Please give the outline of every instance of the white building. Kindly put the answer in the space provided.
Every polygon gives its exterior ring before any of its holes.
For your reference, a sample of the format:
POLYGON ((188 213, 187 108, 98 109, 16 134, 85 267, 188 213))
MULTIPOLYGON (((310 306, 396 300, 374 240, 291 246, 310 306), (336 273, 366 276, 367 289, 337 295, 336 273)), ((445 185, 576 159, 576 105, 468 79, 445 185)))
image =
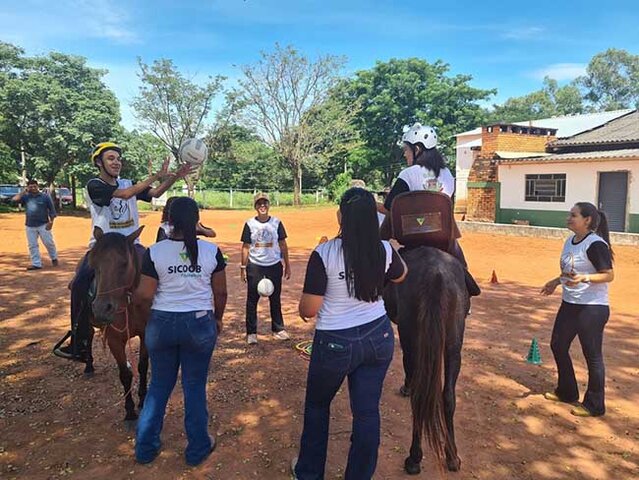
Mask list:
MULTIPOLYGON (((558 139, 564 139, 592 129, 605 124, 610 121, 628 114, 633 110, 618 110, 615 111, 577 115, 563 116, 531 121, 516 122, 513 124, 525 127, 546 128, 557 129, 556 135, 558 139)), ((474 160, 481 149, 482 141, 482 129, 479 127, 472 130, 465 132, 456 135, 456 198, 455 209, 459 212, 465 212, 466 210, 468 176, 474 160)))

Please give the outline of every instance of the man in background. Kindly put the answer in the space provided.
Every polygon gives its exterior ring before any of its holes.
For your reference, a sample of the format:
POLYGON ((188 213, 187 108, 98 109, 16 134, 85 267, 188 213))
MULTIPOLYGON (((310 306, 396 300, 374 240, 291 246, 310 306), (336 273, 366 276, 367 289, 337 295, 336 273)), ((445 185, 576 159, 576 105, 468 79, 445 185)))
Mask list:
POLYGON ((49 195, 39 190, 39 186, 36 180, 31 179, 27 183, 26 189, 13 197, 12 201, 19 203, 25 208, 26 216, 26 233, 28 244, 29 253, 31 258, 31 265, 25 268, 30 271, 43 269, 38 240, 39 237, 47 250, 53 266, 58 266, 58 260, 56 248, 53 238, 52 231, 53 224, 56 214, 53 202, 49 195))

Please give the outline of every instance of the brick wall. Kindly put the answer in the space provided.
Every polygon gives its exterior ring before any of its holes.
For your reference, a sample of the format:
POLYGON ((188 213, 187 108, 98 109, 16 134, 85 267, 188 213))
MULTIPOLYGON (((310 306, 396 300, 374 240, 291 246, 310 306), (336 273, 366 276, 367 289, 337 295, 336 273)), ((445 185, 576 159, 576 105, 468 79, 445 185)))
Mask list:
MULTIPOLYGON (((501 127, 498 125, 482 127, 482 141, 481 156, 488 156, 497 151, 526 152, 545 152, 547 143, 556 139, 555 135, 550 135, 538 133, 515 133, 511 131, 501 132, 501 127)), ((512 126, 504 126, 509 130, 513 128, 512 126)))
POLYGON ((496 202, 497 200, 496 189, 491 187, 479 188, 473 188, 468 188, 467 208, 466 219, 470 221, 489 222, 495 222, 496 202))

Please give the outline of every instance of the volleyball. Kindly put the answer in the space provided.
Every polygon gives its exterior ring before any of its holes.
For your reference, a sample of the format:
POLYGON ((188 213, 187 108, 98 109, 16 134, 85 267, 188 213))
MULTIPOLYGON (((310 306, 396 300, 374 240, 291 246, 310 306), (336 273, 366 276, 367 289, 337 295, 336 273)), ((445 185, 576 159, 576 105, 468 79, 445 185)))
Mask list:
POLYGON ((273 294, 275 288, 273 283, 269 278, 264 277, 259 281, 257 286, 257 290, 260 295, 264 297, 268 297, 273 294))
POLYGON ((188 163, 196 165, 201 165, 208 157, 208 149, 206 145, 202 140, 194 138, 190 138, 183 141, 179 149, 179 156, 182 162, 188 163))

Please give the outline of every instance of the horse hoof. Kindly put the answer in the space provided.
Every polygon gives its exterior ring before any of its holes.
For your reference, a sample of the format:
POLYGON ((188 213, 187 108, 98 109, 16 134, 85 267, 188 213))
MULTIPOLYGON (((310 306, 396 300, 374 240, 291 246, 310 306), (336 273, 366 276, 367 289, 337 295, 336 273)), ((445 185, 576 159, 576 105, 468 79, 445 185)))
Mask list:
POLYGON ((135 419, 130 419, 124 420, 124 425, 127 432, 131 432, 135 431, 137 424, 137 418, 135 419))
POLYGON ((407 457, 405 461, 405 463, 404 467, 406 472, 410 475, 416 475, 420 473, 421 471, 420 463, 416 463, 410 458, 412 457, 407 457))
POLYGON ((460 470, 461 465, 461 461, 459 457, 457 456, 454 458, 448 458, 446 461, 447 466, 448 470, 452 472, 456 472, 460 470))

